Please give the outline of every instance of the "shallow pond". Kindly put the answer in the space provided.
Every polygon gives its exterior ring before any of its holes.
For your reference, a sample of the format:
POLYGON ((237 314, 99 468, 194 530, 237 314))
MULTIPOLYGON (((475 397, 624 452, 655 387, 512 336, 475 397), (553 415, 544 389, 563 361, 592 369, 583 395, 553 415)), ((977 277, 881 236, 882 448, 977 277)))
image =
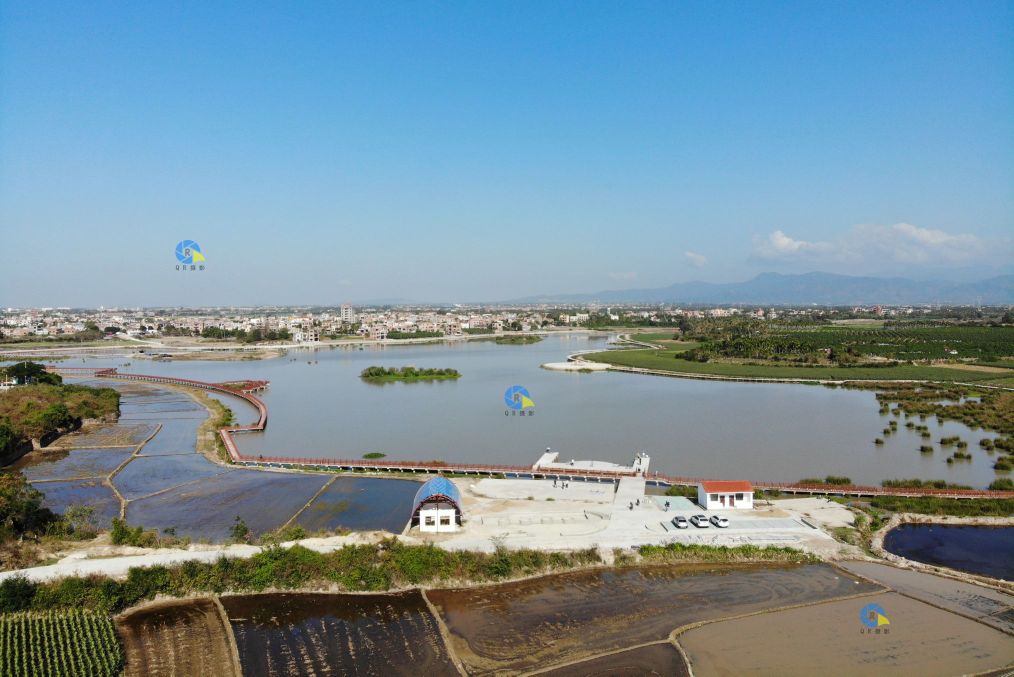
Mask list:
MULTIPOLYGON (((882 416, 873 392, 793 384, 738 383, 645 376, 622 373, 564 373, 541 369, 540 364, 563 360, 570 351, 607 347, 605 340, 565 334, 531 345, 499 345, 487 340, 422 345, 366 346, 293 350, 279 358, 256 361, 198 361, 158 362, 135 359, 126 371, 169 375, 211 381, 266 379, 272 384, 263 396, 271 414, 266 432, 236 437, 245 454, 355 458, 377 450, 392 459, 532 464, 547 446, 559 451, 563 459, 586 458, 629 463, 636 451, 649 452, 654 470, 680 475, 782 481, 833 474, 848 476, 859 483, 878 484, 882 479, 916 477, 984 487, 995 478, 991 459, 978 446, 979 438, 995 436, 955 423, 926 419, 934 438, 957 435, 968 441, 973 461, 947 465, 944 450, 922 455, 918 450, 925 440, 904 425, 881 446, 873 445, 892 416, 882 416), (463 375, 456 381, 372 384, 361 381, 359 373, 369 365, 455 368, 463 375), (505 416, 504 391, 512 385, 526 386, 535 404, 533 416, 505 416)), ((67 366, 115 366, 125 361, 122 356, 69 361, 67 366)), ((252 407, 234 399, 230 404, 241 422, 255 417, 252 407)), ((198 420, 161 419, 185 436, 186 426, 198 420)), ((167 434, 147 453, 156 453, 173 443, 167 434)), ((158 416, 188 416, 188 411, 166 412, 158 416)))
POLYGON ((916 561, 1006 580, 1014 580, 1014 527, 967 526, 928 524, 904 524, 888 532, 884 540, 884 547, 888 552, 916 561))

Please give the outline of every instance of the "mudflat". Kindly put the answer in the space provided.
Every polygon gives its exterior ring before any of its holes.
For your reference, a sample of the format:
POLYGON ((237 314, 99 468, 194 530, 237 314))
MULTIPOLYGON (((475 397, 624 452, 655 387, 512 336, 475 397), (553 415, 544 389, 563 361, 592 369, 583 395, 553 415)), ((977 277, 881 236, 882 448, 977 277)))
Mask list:
POLYGON ((455 654, 471 674, 542 669, 619 649, 666 639, 675 628, 692 622, 880 590, 880 586, 855 579, 827 565, 741 566, 701 565, 681 567, 653 567, 575 572, 480 588, 427 591, 427 596, 445 620, 455 654))
POLYGON ((639 677, 644 676, 689 677, 690 673, 681 656, 674 646, 667 642, 624 651, 584 661, 538 674, 542 677, 639 677))
POLYGON ((881 583, 894 590, 928 603, 968 616, 1014 635, 1014 595, 1009 594, 981 586, 909 569, 903 569, 885 564, 858 561, 840 563, 843 568, 881 583))
POLYGON ((117 620, 117 628, 124 646, 126 661, 124 674, 128 677, 192 675, 240 676, 240 666, 235 663, 229 641, 226 625, 213 600, 205 598, 161 603, 131 612, 117 620))
POLYGON ((248 677, 262 675, 452 675, 457 673, 444 645, 437 622, 419 590, 400 593, 380 594, 279 594, 247 595, 221 598, 234 630, 244 675, 248 677))
POLYGON ((1008 635, 974 621, 891 591, 849 600, 836 601, 709 624, 690 630, 677 638, 689 657, 695 675, 839 675, 875 674, 879 677, 894 675, 944 676, 979 673, 1011 665, 1014 660, 1014 642, 1008 635), (889 621, 877 635, 862 623, 860 613, 870 603, 878 604, 889 621))

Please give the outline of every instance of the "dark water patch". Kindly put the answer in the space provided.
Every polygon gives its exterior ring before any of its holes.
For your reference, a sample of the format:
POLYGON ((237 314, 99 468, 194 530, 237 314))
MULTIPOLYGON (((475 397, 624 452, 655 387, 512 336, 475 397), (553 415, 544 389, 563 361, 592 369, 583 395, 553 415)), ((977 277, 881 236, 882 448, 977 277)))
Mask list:
POLYGON ((1014 580, 1014 527, 965 526, 928 524, 903 524, 889 531, 884 540, 884 547, 888 552, 916 561, 928 564, 947 567, 971 573, 1007 580, 1014 580))
POLYGON ((93 477, 106 477, 132 454, 132 449, 74 449, 66 451, 48 451, 44 453, 34 452, 25 456, 15 466, 30 480, 42 480, 93 477))
POLYGON ((441 637, 438 625, 418 591, 380 595, 352 595, 278 594, 223 597, 221 601, 227 612, 236 638, 244 676, 272 675, 452 675, 456 673, 441 637))
POLYGON ((215 464, 199 454, 186 454, 182 455, 165 455, 139 456, 132 461, 113 479, 113 483, 125 498, 131 500, 195 480, 216 476, 228 471, 229 469, 215 464))
POLYGON ((700 565, 691 567, 667 567, 578 572, 483 588, 429 591, 428 598, 436 605, 453 637, 455 651, 470 672, 523 671, 583 658, 600 653, 667 638, 673 629, 686 623, 883 589, 844 574, 826 565, 762 566, 700 565))
POLYGON ((320 475, 275 473, 237 469, 175 488, 161 494, 131 502, 127 510, 128 521, 132 524, 139 524, 160 529, 175 527, 179 535, 218 541, 227 539, 236 516, 240 516, 255 535, 274 530, 290 519, 321 488, 328 478, 320 475))
POLYGON ((309 531, 346 529, 357 530, 381 529, 394 533, 400 533, 408 522, 412 508, 412 501, 419 486, 418 482, 411 480, 382 480, 363 478, 339 477, 296 519, 297 523, 309 531))
POLYGON ((79 481, 37 483, 32 485, 44 494, 46 507, 60 514, 64 513, 69 506, 94 506, 94 524, 100 528, 108 528, 112 519, 120 515, 120 503, 110 488, 104 485, 98 480, 77 480, 79 481))
POLYGON ((158 433, 141 450, 141 455, 175 454, 192 452, 196 454, 196 441, 198 429, 203 421, 192 419, 190 420, 166 420, 162 422, 162 426, 158 433))
POLYGON ((673 645, 665 643, 630 650, 541 673, 549 677, 626 677, 657 676, 688 677, 690 673, 683 659, 673 645))

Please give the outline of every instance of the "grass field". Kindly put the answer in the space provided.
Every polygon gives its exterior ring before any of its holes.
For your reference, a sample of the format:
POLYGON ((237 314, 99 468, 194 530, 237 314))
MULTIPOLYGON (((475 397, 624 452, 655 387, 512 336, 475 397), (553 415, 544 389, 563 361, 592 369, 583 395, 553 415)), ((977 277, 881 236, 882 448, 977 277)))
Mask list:
POLYGON ((982 381, 991 383, 1008 379, 997 379, 997 374, 940 367, 903 365, 888 367, 811 367, 792 365, 759 365, 718 362, 701 363, 674 358, 678 352, 684 352, 686 347, 675 350, 636 350, 608 351, 583 355, 583 359, 623 366, 669 371, 679 373, 750 378, 778 378, 798 380, 842 380, 851 379, 888 381, 895 380, 982 381))
POLYGON ((0 674, 7 676, 61 676, 120 675, 123 664, 123 656, 111 618, 105 615, 76 611, 49 611, 0 614, 0 674))

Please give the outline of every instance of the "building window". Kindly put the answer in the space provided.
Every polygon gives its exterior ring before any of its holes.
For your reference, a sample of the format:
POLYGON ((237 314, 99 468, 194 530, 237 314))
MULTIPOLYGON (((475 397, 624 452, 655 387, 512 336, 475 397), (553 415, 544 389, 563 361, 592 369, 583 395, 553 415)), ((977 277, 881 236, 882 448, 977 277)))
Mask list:
POLYGON ((435 525, 435 520, 433 516, 426 516, 425 519, 425 525, 427 526, 431 526, 435 525))
POLYGON ((744 494, 742 493, 737 493, 736 496, 736 500, 739 501, 740 501, 744 499, 744 494))
POLYGON ((446 516, 442 516, 440 519, 440 524, 444 526, 449 526, 450 524, 450 517, 446 516))
POLYGON ((710 494, 709 496, 709 500, 712 501, 718 501, 719 499, 718 495, 716 494, 710 494))

